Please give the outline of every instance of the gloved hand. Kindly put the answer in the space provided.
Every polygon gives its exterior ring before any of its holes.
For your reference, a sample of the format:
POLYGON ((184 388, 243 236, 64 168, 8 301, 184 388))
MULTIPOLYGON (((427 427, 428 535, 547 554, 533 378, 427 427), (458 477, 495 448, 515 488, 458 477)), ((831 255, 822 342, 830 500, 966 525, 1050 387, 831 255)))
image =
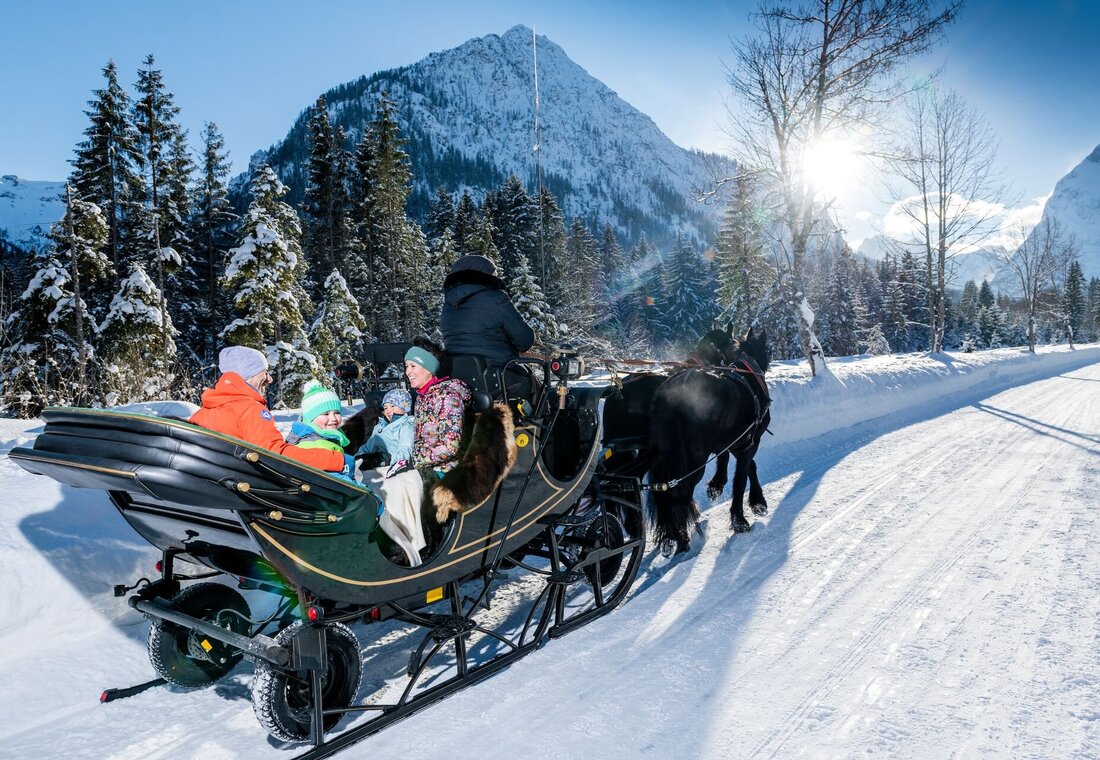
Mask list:
POLYGON ((385 465, 385 455, 381 452, 371 452, 359 455, 358 459, 360 463, 360 468, 364 470, 377 468, 385 465))
POLYGON ((385 474, 385 478, 390 478, 414 468, 408 460, 400 459, 392 464, 385 474))

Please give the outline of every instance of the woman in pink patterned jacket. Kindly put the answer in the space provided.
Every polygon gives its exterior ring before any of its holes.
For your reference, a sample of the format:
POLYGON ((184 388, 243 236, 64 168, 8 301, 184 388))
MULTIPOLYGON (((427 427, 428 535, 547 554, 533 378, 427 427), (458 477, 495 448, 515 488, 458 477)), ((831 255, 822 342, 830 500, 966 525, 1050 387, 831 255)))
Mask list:
POLYGON ((417 392, 414 415, 415 424, 413 458, 413 465, 418 469, 431 468, 440 477, 457 464, 462 436, 466 405, 471 396, 469 389, 462 381, 439 375, 441 367, 442 349, 428 341, 418 340, 405 354, 405 373, 411 388, 417 392))

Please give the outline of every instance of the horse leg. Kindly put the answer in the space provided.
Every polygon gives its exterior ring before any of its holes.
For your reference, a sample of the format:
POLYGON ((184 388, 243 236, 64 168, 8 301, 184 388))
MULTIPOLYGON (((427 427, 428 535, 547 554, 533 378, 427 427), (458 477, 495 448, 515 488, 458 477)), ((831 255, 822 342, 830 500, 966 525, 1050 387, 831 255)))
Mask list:
POLYGON ((737 454, 735 458, 736 465, 733 481, 733 492, 730 510, 732 526, 735 533, 741 533, 751 531, 751 526, 744 513, 744 496, 746 483, 752 459, 746 454, 737 454))
POLYGON ((713 476, 707 485, 707 494, 709 499, 713 501, 720 497, 728 481, 728 468, 730 455, 728 449, 717 456, 715 467, 715 471, 713 476))
POLYGON ((764 516, 768 514, 768 505, 765 499, 759 479, 758 480, 757 467, 754 458, 749 459, 749 501, 750 507, 753 513, 758 516, 764 516))

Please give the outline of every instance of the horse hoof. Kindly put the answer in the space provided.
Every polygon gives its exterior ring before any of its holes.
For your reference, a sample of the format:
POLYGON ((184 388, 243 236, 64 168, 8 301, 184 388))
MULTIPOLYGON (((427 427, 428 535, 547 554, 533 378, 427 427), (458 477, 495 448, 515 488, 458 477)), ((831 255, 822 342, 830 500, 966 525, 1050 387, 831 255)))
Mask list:
POLYGON ((677 542, 677 546, 676 548, 675 555, 679 555, 687 553, 690 549, 690 543, 687 541, 677 542))
POLYGON ((725 487, 717 487, 708 485, 707 490, 707 495, 709 500, 713 501, 720 497, 724 488, 725 487))
POLYGON ((751 504, 750 506, 753 513, 758 516, 766 516, 768 513, 768 505, 765 503, 761 503, 759 504, 751 504))
POLYGON ((734 522, 733 529, 735 533, 745 533, 750 532, 752 528, 752 524, 746 521, 747 522, 734 522))

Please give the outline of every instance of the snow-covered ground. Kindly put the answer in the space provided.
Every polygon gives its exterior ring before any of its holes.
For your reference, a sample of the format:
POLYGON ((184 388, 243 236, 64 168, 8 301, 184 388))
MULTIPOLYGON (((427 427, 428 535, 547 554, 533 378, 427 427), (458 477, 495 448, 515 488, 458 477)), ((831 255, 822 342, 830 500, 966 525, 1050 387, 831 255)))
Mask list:
MULTIPOLYGON (((810 381, 796 364, 773 367, 774 437, 766 437, 757 461, 772 512, 747 535, 730 533, 727 497, 711 506, 699 487, 706 536, 685 559, 672 563, 650 550, 630 598, 616 611, 542 648, 486 682, 473 686, 346 751, 348 757, 548 758, 699 757, 1100 757, 1100 346, 1040 350, 1038 357, 1011 350, 929 357, 919 355, 833 361, 831 375, 810 381)), ((221 758, 290 757, 305 749, 271 742, 254 719, 248 695, 253 670, 246 663, 217 686, 199 691, 162 687, 109 705, 98 704, 100 690, 153 678, 145 653, 146 622, 110 593, 110 585, 148 574, 158 554, 131 531, 100 493, 62 487, 0 458, 0 491, 7 494, 0 523, 0 679, 7 693, 0 757, 221 758)), ((366 653, 388 647, 407 654, 405 631, 386 625, 355 628, 366 653)), ((29 443, 41 428, 37 423, 0 419, 0 452, 29 443)), ((404 666, 403 655, 383 660, 392 672, 366 674, 361 700, 404 666)))

